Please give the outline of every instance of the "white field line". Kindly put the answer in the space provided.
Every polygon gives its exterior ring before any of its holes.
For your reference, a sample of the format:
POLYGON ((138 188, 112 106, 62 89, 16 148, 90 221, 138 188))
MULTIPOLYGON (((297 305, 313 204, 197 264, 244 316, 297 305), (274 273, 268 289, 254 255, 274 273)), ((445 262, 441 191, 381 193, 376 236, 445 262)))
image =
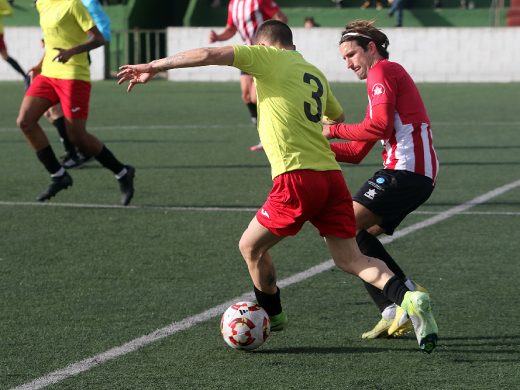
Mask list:
MULTIPOLYGON (((40 207, 71 208, 103 209, 142 210, 180 211, 215 212, 256 212, 260 207, 227 207, 213 206, 209 207, 205 206, 171 206, 149 205, 140 205, 126 206, 106 204, 69 203, 51 202, 44 203, 38 202, 27 202, 5 201, 0 201, 0 206, 40 207)), ((520 212, 496 211, 464 211, 456 214, 461 215, 478 215, 501 216, 520 216, 520 212)), ((440 215, 443 211, 415 211, 411 214, 422 215, 440 215)))
MULTIPOLYGON (((252 298, 252 293, 245 293, 226 302, 222 303, 203 312, 173 323, 165 327, 89 358, 73 363, 66 367, 55 371, 34 380, 11 389, 12 390, 34 390, 42 388, 79 374, 106 362, 135 351, 154 342, 191 328, 196 325, 219 315, 231 304, 238 301, 252 298)), ((443 221, 515 188, 520 186, 520 179, 488 192, 469 201, 449 209, 424 221, 417 223, 395 232, 393 236, 383 239, 382 243, 388 243, 412 233, 443 221)), ((278 282, 279 287, 283 288, 310 278, 334 267, 334 262, 330 259, 322 263, 282 280, 278 282)))

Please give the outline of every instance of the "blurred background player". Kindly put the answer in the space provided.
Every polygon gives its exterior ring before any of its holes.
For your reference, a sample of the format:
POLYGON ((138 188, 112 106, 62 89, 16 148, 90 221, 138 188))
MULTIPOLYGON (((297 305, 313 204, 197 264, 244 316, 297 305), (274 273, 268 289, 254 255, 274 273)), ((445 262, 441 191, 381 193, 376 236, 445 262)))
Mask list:
POLYGON ((101 165, 113 172, 119 183, 121 194, 121 204, 128 205, 134 194, 134 183, 135 168, 122 164, 102 142, 86 131, 91 85, 88 52, 104 44, 104 39, 84 5, 78 0, 37 0, 36 7, 39 13, 45 46, 45 51, 40 74, 37 67, 33 68, 35 76, 21 103, 17 123, 42 164, 51 176, 51 182, 47 189, 37 197, 37 201, 46 201, 73 184, 72 178, 58 161, 46 136, 38 122, 48 109, 59 102, 63 110, 67 132, 71 142, 79 148, 81 152, 88 156, 94 156, 101 165))
POLYGON ((24 79, 25 86, 28 88, 30 82, 30 78, 21 67, 16 60, 9 56, 5 43, 4 38, 4 32, 3 17, 12 15, 13 11, 9 3, 5 0, 0 0, 0 54, 5 61, 16 71, 21 74, 24 79))
MULTIPOLYGON (((433 143, 429 117, 419 92, 413 80, 402 66, 388 60, 389 56, 387 49, 389 42, 385 34, 373 26, 373 22, 360 20, 348 24, 340 39, 340 52, 348 68, 355 72, 359 79, 367 81, 368 105, 364 122, 357 124, 342 124, 325 126, 323 134, 328 138, 344 138, 355 142, 331 144, 337 160, 352 163, 359 163, 379 140, 383 143, 383 169, 374 173, 353 197, 357 228, 357 243, 365 255, 381 259, 411 290, 426 291, 408 278, 376 237, 383 233, 391 235, 404 218, 427 200, 433 192, 439 165, 433 143)), ((385 297, 381 290, 365 283, 366 288, 381 314, 381 318, 374 328, 361 336, 366 339, 391 336, 399 336, 411 330, 412 326, 405 312, 385 297)))
MULTIPOLYGON (((230 0, 228 7, 228 17, 225 29, 219 34, 211 30, 209 36, 209 42, 225 41, 233 37, 238 30, 244 44, 251 45, 253 37, 258 28, 264 21, 272 19, 281 21, 287 24, 287 18, 274 0, 230 0)), ((248 108, 252 122, 256 128, 257 122, 257 102, 256 91, 252 76, 242 71, 240 77, 240 83, 242 99, 248 108)), ((263 149, 261 143, 250 147, 250 151, 258 151, 263 149)))
MULTIPOLYGON (((59 134, 63 146, 65 150, 65 154, 61 160, 61 163, 65 169, 69 169, 79 167, 91 159, 91 156, 86 156, 78 150, 76 146, 71 143, 66 130, 65 120, 61 106, 61 104, 57 104, 50 108, 45 114, 46 119, 55 126, 59 134)), ((81 0, 87 9, 98 29, 102 34, 106 45, 111 39, 111 25, 109 16, 104 11, 99 0, 81 0)), ((90 62, 90 55, 89 57, 89 64, 90 62)))

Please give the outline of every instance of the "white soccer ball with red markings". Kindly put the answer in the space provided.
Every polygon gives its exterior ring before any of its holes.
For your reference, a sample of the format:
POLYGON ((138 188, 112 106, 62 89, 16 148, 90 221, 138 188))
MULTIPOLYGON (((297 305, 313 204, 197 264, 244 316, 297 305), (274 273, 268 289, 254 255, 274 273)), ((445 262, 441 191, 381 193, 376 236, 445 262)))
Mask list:
POLYGON ((223 314, 221 320, 221 333, 224 340, 232 349, 251 350, 258 348, 265 342, 269 335, 270 331, 270 324, 269 317, 264 309, 255 302, 239 302, 230 306, 223 314))

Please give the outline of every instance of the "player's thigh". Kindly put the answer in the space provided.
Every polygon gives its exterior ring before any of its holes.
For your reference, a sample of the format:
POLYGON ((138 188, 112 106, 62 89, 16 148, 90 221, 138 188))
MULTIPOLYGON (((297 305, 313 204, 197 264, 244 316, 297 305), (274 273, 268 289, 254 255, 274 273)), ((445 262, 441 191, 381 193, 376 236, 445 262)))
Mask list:
POLYGON ((381 223, 382 219, 381 217, 377 215, 369 209, 362 204, 354 200, 353 203, 354 212, 356 220, 356 230, 365 230, 370 228, 381 223))
POLYGON ((361 253, 356 242, 355 238, 345 238, 334 236, 326 236, 325 239, 328 249, 335 264, 341 269, 348 272, 353 272, 357 271, 356 262, 360 259, 361 253))
POLYGON ((255 216, 251 221, 247 228, 242 235, 239 244, 240 251, 244 255, 251 255, 252 257, 256 257, 260 256, 283 239, 284 237, 276 235, 261 224, 260 224, 255 216))
POLYGON ((20 128, 24 129, 29 126, 38 122, 38 121, 52 104, 48 99, 40 97, 32 96, 25 95, 20 106, 17 123, 20 128))
POLYGON ((56 104, 51 107, 45 112, 45 117, 46 117, 48 121, 52 122, 64 116, 61 104, 56 104))

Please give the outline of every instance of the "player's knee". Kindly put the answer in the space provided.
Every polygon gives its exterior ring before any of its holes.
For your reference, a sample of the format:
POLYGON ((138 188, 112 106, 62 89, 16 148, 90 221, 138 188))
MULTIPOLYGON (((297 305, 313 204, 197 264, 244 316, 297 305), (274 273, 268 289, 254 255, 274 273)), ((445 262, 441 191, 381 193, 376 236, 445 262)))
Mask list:
POLYGON ((249 263, 250 262, 255 262, 260 260, 261 258, 261 251, 256 248, 254 244, 249 240, 243 237, 242 237, 240 241, 239 242, 239 249, 245 261, 249 263))
POLYGON ((28 116, 24 113, 20 113, 17 118, 16 122, 18 127, 19 128, 25 133, 29 132, 31 128, 32 127, 30 126, 35 124, 35 122, 30 120, 28 116))

